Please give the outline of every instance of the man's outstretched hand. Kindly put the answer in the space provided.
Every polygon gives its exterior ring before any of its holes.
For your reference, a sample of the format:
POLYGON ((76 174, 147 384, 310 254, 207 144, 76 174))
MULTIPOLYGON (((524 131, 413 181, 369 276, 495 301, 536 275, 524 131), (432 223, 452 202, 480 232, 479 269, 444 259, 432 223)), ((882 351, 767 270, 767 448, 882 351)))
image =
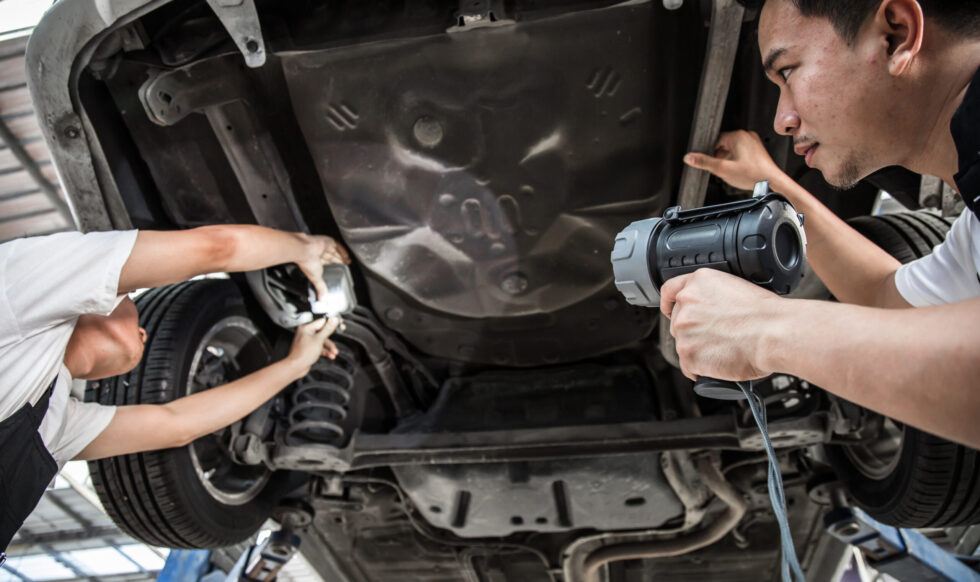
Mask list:
MULTIPOLYGON (((758 134, 754 132, 740 130, 721 134, 716 144, 714 154, 688 153, 684 158, 684 162, 692 167, 710 172, 732 186, 742 190, 752 190, 756 182, 766 180, 776 183, 785 176, 781 169, 777 166, 765 148, 758 134)), ((772 187, 778 191, 778 185, 774 183, 772 187)))
POLYGON ((335 263, 350 264, 350 258, 345 248, 328 235, 300 235, 305 240, 304 256, 295 262, 313 285, 319 299, 324 299, 328 291, 322 277, 324 265, 335 263))
POLYGON ((284 231, 255 225, 212 225, 185 230, 163 231, 139 231, 134 246, 120 274, 117 292, 121 293, 183 281, 199 275, 220 272, 238 272, 251 271, 291 262, 296 263, 311 282, 321 298, 328 291, 322 280, 322 268, 329 263, 349 263, 350 259, 346 250, 331 237, 284 231))
POLYGON ((765 367, 765 335, 778 320, 777 316, 787 301, 774 294, 735 276, 712 269, 699 269, 693 273, 669 279, 661 288, 661 310, 670 320, 670 332, 675 339, 682 372, 693 381, 702 376, 726 380, 741 381, 763 377, 775 372, 765 367))
POLYGON ((75 459, 92 460, 125 454, 183 446, 243 418, 292 382, 305 376, 320 357, 337 357, 337 347, 328 339, 341 322, 340 318, 318 319, 297 329, 290 351, 286 358, 226 384, 179 398, 164 404, 137 404, 118 407, 106 429, 77 455, 75 459))
POLYGON ((294 363, 304 376, 309 370, 321 357, 336 358, 339 350, 334 343, 327 338, 341 325, 341 320, 338 316, 326 319, 317 319, 309 323, 297 327, 287 359, 294 363))

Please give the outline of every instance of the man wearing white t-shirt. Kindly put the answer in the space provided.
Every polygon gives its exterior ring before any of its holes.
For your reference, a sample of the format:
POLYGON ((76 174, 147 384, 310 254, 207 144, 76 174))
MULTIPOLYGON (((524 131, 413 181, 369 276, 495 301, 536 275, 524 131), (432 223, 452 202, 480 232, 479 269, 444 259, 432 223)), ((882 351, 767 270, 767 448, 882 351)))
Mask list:
POLYGON ((5 548, 60 467, 71 458, 91 460, 118 455, 181 446, 241 419, 296 379, 303 377, 320 356, 334 357, 337 349, 328 338, 340 320, 319 320, 298 328, 289 354, 284 359, 226 385, 159 405, 108 406, 81 402, 70 393, 72 380, 93 380, 122 374, 134 368, 141 360, 146 334, 139 326, 136 307, 126 294, 134 290, 179 282, 205 273, 247 271, 290 262, 296 263, 321 294, 327 292, 320 274, 326 263, 349 261, 346 251, 331 238, 279 231, 258 226, 224 225, 169 232, 135 231, 92 233, 68 233, 20 239, 0 245, 0 457, 0 551, 5 548))
POLYGON ((785 194, 806 217, 808 261, 841 304, 781 298, 725 273, 705 269, 667 281, 662 290, 661 309, 670 319, 683 372, 690 377, 704 376, 739 381, 762 377, 778 371, 801 377, 843 398, 920 429, 980 449, 980 400, 975 392, 980 372, 980 228, 976 212, 980 211, 980 4, 973 0, 761 0, 758 40, 766 74, 781 90, 774 123, 777 133, 793 137, 795 150, 831 184, 846 189, 880 168, 896 165, 941 178, 959 191, 968 208, 933 254, 904 266, 851 228, 775 166, 756 135, 739 131, 721 136, 713 154, 690 153, 685 163, 711 172, 738 188, 750 189, 757 180, 769 180, 773 190, 785 194))

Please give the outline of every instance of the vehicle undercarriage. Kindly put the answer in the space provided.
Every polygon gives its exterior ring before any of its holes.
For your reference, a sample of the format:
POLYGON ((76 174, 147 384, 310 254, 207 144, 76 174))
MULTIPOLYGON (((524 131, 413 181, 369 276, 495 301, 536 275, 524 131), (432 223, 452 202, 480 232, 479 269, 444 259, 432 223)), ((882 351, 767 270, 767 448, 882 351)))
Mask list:
MULTIPOLYGON (((342 353, 234 426, 183 449, 120 457, 90 464, 109 515, 137 538, 166 547, 212 547, 242 541, 277 511, 310 515, 302 551, 319 570, 348 580, 767 580, 778 576, 778 534, 767 494, 763 442, 745 404, 697 399, 678 368, 668 332, 655 311, 629 306, 614 288, 609 256, 615 234, 629 221, 660 215, 670 205, 696 206, 737 194, 682 165, 684 152, 709 148, 721 127, 758 129, 774 156, 846 218, 867 214, 878 188, 866 183, 844 201, 794 160, 769 127, 776 96, 761 74, 751 20, 734 1, 683 2, 678 10, 643 1, 276 2, 65 0, 53 9, 32 38, 28 60, 38 113, 81 229, 186 228, 207 224, 246 223, 331 235, 350 249, 360 305, 335 337, 342 353)), ((966 524, 979 520, 980 500, 957 481, 917 514, 901 492, 917 475, 896 476, 895 461, 912 446, 948 447, 956 461, 942 470, 958 475, 970 451, 889 422, 793 377, 777 375, 757 383, 780 459, 794 541, 811 580, 830 580, 844 547, 825 533, 824 514, 843 467, 883 487, 859 496, 860 483, 845 483, 864 508, 909 526, 966 524)), ((114 404, 164 401, 229 381, 284 354, 290 334, 262 309, 256 295, 273 293, 234 276, 151 291, 137 301, 149 338, 145 363, 127 375, 89 384, 88 398, 114 404)), ((920 212, 894 219, 857 219, 906 234, 903 250, 921 257, 948 228, 948 220, 920 212)), ((819 280, 810 276, 798 296, 829 299, 819 280)))

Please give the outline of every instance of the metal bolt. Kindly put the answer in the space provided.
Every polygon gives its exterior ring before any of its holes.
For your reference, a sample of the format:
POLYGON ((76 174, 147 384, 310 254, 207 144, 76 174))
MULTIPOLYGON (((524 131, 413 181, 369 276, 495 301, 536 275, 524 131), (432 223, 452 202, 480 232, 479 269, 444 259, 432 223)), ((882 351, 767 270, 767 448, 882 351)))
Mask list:
POLYGON ((681 8, 683 5, 683 0, 663 0, 664 7, 668 10, 675 10, 681 8))
POLYGON ((250 53, 256 53, 259 49, 259 45, 257 41, 253 39, 248 39, 245 44, 246 50, 250 53))
POLYGON ((833 532, 840 537, 849 538, 858 534, 862 530, 860 525, 855 519, 848 519, 848 520, 838 523, 833 526, 833 532))
POLYGON ((511 295, 517 295, 525 291, 528 287, 528 280, 522 273, 513 273, 506 276, 500 284, 502 290, 511 295))
POLYGON ((78 128, 74 126, 67 126, 64 130, 64 134, 66 138, 73 139, 79 137, 80 133, 78 128))
POLYGON ((781 391, 787 389, 791 385, 792 381, 789 377, 781 375, 782 376, 776 376, 772 378, 771 384, 774 390, 781 391))
POLYGON ((417 119, 414 125, 413 131, 416 139, 421 145, 428 148, 432 148, 440 144, 444 135, 443 127, 440 121, 432 117, 424 116, 417 119))

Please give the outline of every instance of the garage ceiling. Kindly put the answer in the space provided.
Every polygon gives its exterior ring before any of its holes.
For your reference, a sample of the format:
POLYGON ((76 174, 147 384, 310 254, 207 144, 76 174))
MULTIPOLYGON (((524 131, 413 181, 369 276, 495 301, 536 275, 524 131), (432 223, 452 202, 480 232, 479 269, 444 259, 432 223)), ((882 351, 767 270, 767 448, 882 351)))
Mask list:
POLYGON ((26 83, 25 66, 25 52, 28 36, 24 35, 0 41, 0 242, 23 236, 46 234, 74 229, 57 176, 34 114, 26 83))

